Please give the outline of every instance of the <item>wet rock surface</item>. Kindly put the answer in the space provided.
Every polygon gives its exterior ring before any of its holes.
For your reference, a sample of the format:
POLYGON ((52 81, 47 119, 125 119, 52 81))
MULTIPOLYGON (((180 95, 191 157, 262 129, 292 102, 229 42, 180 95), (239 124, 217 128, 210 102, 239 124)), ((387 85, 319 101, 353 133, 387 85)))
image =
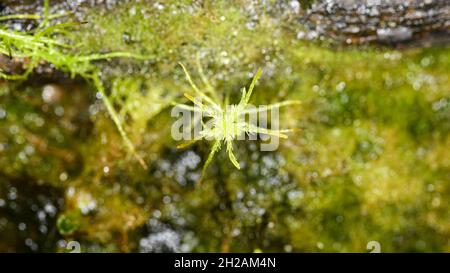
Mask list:
MULTIPOLYGON (((86 45, 80 52, 138 51, 143 48, 158 55, 155 61, 115 60, 98 63, 99 69, 120 71, 119 76, 105 76, 103 80, 129 134, 150 167, 146 171, 126 152, 119 134, 101 101, 102 95, 80 78, 75 81, 61 72, 52 73, 51 64, 43 64, 24 82, 0 80, 0 252, 65 252, 68 241, 80 242, 82 252, 219 252, 366 252, 365 243, 378 237, 385 252, 448 252, 450 228, 448 220, 449 164, 448 158, 450 103, 448 94, 450 57, 447 47, 402 49, 383 46, 348 47, 299 40, 333 39, 338 45, 381 42, 396 45, 423 45, 433 32, 441 43, 446 36, 445 4, 442 0, 413 8, 435 10, 426 21, 383 16, 384 11, 410 1, 334 1, 328 12, 325 0, 307 6, 305 1, 237 1, 234 7, 226 1, 176 1, 131 0, 125 5, 115 5, 126 1, 101 1, 51 0, 51 13, 72 13, 60 21, 86 20, 89 24, 73 31, 75 40, 86 45), (235 147, 242 170, 234 169, 225 151, 218 153, 204 181, 199 182, 202 167, 210 152, 210 143, 200 142, 180 150, 170 134, 173 121, 166 101, 182 102, 183 92, 189 88, 178 62, 186 63, 192 70, 194 82, 202 84, 193 61, 199 51, 208 77, 219 92, 237 92, 251 81, 254 72, 260 66, 265 73, 257 87, 253 103, 265 104, 294 99, 302 99, 302 106, 282 108, 281 128, 299 128, 272 153, 261 152, 257 142, 237 142, 235 147), (361 19, 365 13, 356 7, 363 2, 380 12, 361 19)), ((3 0, 0 14, 42 13, 42 1, 21 1, 3 0)), ((0 68, 11 74, 23 72, 21 58, 0 57, 0 68)), ((14 20, 7 22, 9 26, 22 31, 37 25, 35 21, 14 20)))
MULTIPOLYGON (((433 44, 446 44, 450 42, 450 6, 447 0, 408 0, 404 1, 398 0, 319 0, 317 1, 283 1, 273 4, 262 4, 268 10, 288 10, 296 15, 298 23, 305 26, 304 30, 299 31, 297 35, 298 39, 315 40, 329 39, 349 44, 360 44, 372 42, 386 43, 390 44, 407 43, 422 45, 433 44)), ((104 12, 118 4, 130 1, 104 0, 56 0, 51 3, 51 13, 69 13, 82 22, 88 9, 96 8, 100 12, 104 12)), ((42 13, 42 1, 20 0, 22 1, 6 0, 0 6, 0 15, 23 13, 42 13)), ((33 24, 27 21, 17 20, 8 23, 17 30, 33 28, 33 24)), ((250 6, 255 6, 256 1, 248 0, 250 6)), ((249 16, 255 16, 250 11, 249 16)))
MULTIPOLYGON (((98 12, 104 12, 113 7, 120 2, 123 3, 129 1, 105 0, 51 0, 49 9, 51 14, 67 14, 73 16, 78 20, 82 21, 85 17, 87 10, 93 8, 98 8, 98 12)), ((0 15, 25 14, 43 14, 43 0, 36 1, 32 0, 4 0, 0 5, 0 15)), ((27 20, 12 20, 12 21, 5 22, 17 30, 23 30, 32 28, 35 24, 27 20)))
POLYGON ((307 31, 299 32, 298 37, 302 39, 314 39, 327 38, 348 43, 348 44, 373 42, 392 43, 419 41, 427 38, 429 42, 449 42, 448 36, 450 25, 450 6, 448 1, 442 0, 428 0, 424 1, 412 0, 403 1, 397 0, 390 1, 382 0, 346 0, 340 1, 325 0, 314 3, 299 19, 306 24, 307 31))

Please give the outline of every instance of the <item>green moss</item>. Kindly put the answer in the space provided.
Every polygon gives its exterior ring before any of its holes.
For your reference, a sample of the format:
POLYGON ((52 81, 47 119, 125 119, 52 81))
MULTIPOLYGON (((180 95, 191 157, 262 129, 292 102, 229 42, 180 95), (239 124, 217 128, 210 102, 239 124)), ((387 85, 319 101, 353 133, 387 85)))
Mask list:
MULTIPOLYGON (((449 129, 450 119, 449 88, 450 51, 448 47, 416 48, 400 50, 375 46, 359 47, 341 47, 324 43, 296 41, 296 25, 258 9, 258 20, 251 19, 242 1, 216 1, 202 5, 185 1, 164 1, 164 9, 144 3, 123 3, 107 11, 93 9, 86 16, 87 23, 76 27, 64 38, 78 42, 74 52, 84 55, 96 52, 132 52, 155 57, 146 61, 124 58, 95 62, 111 104, 117 112, 117 118, 150 168, 143 171, 121 147, 121 138, 105 108, 95 97, 95 86, 77 83, 73 86, 61 84, 65 98, 62 102, 47 103, 40 98, 43 87, 56 79, 33 75, 43 81, 0 82, 0 108, 8 114, 0 120, 0 172, 11 177, 27 176, 37 183, 51 184, 66 191, 67 207, 60 214, 64 217, 77 209, 77 193, 85 193, 97 202, 96 210, 76 218, 81 223, 76 233, 86 250, 138 251, 140 239, 156 231, 148 231, 149 221, 167 224, 192 251, 308 251, 367 252, 366 245, 370 240, 380 241, 382 252, 426 251, 448 251, 450 209, 447 200, 450 194, 449 129), (170 102, 187 102, 182 96, 190 87, 176 63, 180 61, 193 68, 198 53, 205 73, 220 95, 231 93, 231 99, 239 100, 241 83, 249 82, 257 67, 263 67, 263 73, 253 98, 254 104, 267 104, 285 100, 301 100, 303 105, 280 110, 283 128, 301 128, 300 132, 283 141, 275 153, 258 152, 258 142, 238 142, 234 152, 242 165, 238 171, 227 160, 227 154, 218 154, 201 186, 196 183, 209 153, 208 142, 199 142, 187 149, 176 149, 177 143, 170 137, 170 102), (29 154, 27 132, 31 132, 35 139, 45 140, 46 147, 32 144, 35 153, 29 154), (63 107, 65 114, 61 117, 54 113, 57 107, 63 107), (45 126, 35 126, 41 119, 45 120, 45 126), (68 154, 76 161, 63 161, 68 154)), ((192 79, 200 79, 199 73, 193 73, 192 79)))
MULTIPOLYGON (((126 134, 114 108, 105 91, 104 86, 99 77, 100 72, 93 62, 118 57, 124 57, 142 59, 150 58, 127 52, 113 52, 102 54, 99 53, 83 54, 79 48, 72 48, 73 41, 67 41, 66 33, 73 27, 78 27, 80 23, 74 22, 55 24, 50 24, 50 20, 60 16, 49 16, 49 0, 44 1, 44 2, 44 13, 43 18, 38 26, 31 34, 24 31, 17 31, 9 29, 3 26, 0 27, 0 54, 8 55, 11 58, 21 58, 23 63, 27 60, 25 71, 22 74, 6 73, 0 68, 0 78, 8 80, 25 80, 37 68, 40 63, 45 62, 51 64, 57 69, 70 74, 73 79, 76 76, 80 76, 92 83, 100 94, 105 106, 121 135, 126 146, 144 168, 147 167, 145 162, 137 153, 133 144, 126 134)), ((0 19, 7 20, 14 18, 14 16, 7 16, 0 19)), ((33 19, 33 15, 28 16, 33 19)))

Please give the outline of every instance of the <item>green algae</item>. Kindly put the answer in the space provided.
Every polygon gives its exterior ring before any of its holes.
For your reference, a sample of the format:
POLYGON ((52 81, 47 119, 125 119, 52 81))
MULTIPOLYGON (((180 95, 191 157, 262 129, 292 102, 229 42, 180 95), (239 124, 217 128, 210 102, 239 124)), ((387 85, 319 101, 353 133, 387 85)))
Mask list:
MULTIPOLYGON (((96 63, 100 70, 107 95, 131 141, 150 167, 145 171, 121 149, 122 139, 103 104, 95 97, 96 87, 86 82, 71 84, 53 78, 35 79, 38 75, 22 82, 0 82, 0 108, 7 113, 0 121, 0 172, 6 181, 24 177, 35 185, 48 185, 64 191, 65 206, 58 213, 59 217, 77 215, 77 230, 58 227, 61 238, 81 241, 82 251, 145 251, 145 238, 161 231, 158 223, 177 234, 181 242, 178 251, 204 251, 273 252, 282 251, 367 252, 367 242, 375 240, 381 243, 381 252, 416 252, 449 251, 450 221, 448 198, 450 192, 449 133, 450 116, 449 91, 450 56, 448 47, 414 48, 399 50, 379 46, 349 47, 295 40, 295 26, 260 10, 258 20, 250 20, 241 1, 216 1, 203 6, 189 1, 164 1, 164 9, 146 3, 124 3, 102 13, 95 9, 85 16, 88 23, 72 29, 67 38, 81 43, 77 48, 81 52, 133 52, 157 57, 147 61, 123 58, 96 63), (175 149, 177 144, 170 136, 170 102, 183 102, 182 94, 191 90, 176 62, 180 62, 194 68, 198 52, 204 65, 204 73, 221 96, 229 92, 232 99, 239 100, 241 83, 250 81, 258 66, 265 71, 253 96, 255 104, 266 104, 286 100, 302 100, 302 106, 287 108, 282 113, 283 127, 302 130, 283 142, 276 152, 258 152, 256 142, 237 142, 234 151, 242 164, 240 171, 230 164, 226 154, 218 154, 201 186, 196 183, 209 153, 209 146, 203 140, 184 150, 175 149), (62 85, 64 97, 57 103, 45 102, 40 95, 46 84, 62 85), (83 214, 82 209, 86 199, 95 201, 95 207, 83 214), (56 115, 58 107, 64 107, 64 116, 56 115)), ((9 200, 7 188, 1 184, 0 199, 9 200)), ((200 78, 201 74, 194 71, 192 78, 200 78)), ((40 246, 42 251, 57 248, 40 246)), ((1 212, 1 217, 14 221, 1 212)))

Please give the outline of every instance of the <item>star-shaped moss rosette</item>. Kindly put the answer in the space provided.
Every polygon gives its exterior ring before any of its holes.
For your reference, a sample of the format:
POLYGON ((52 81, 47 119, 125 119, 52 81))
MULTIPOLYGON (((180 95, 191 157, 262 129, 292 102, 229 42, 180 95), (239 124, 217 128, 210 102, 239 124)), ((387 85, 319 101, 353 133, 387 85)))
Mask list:
POLYGON ((183 104, 177 104, 175 106, 188 111, 200 113, 200 121, 194 121, 194 123, 201 122, 202 128, 197 136, 192 140, 178 146, 180 148, 193 144, 199 140, 204 139, 213 141, 213 145, 203 168, 201 177, 203 178, 206 170, 211 163, 217 152, 221 150, 222 145, 226 146, 228 156, 233 165, 239 170, 241 167, 233 151, 233 142, 245 135, 257 134, 261 134, 273 136, 281 138, 287 138, 286 133, 294 131, 294 129, 273 130, 257 126, 246 119, 246 115, 253 114, 289 105, 300 104, 301 102, 297 100, 288 100, 258 108, 250 107, 250 99, 255 86, 262 74, 262 70, 258 69, 247 91, 244 86, 241 90, 242 93, 240 101, 236 104, 229 104, 228 95, 221 104, 219 100, 216 92, 204 74, 198 61, 198 68, 200 76, 205 86, 206 92, 201 91, 193 81, 189 73, 184 65, 180 64, 193 91, 193 94, 184 93, 184 96, 195 105, 194 106, 183 104))

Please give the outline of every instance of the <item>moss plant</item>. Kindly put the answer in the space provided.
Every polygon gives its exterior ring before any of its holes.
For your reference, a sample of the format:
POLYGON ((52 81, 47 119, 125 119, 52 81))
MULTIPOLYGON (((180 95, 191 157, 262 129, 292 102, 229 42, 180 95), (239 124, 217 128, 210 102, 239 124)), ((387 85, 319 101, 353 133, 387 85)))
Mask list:
MULTIPOLYGON (((450 50, 449 45, 402 49, 374 46, 337 46, 295 39, 304 26, 291 18, 285 19, 273 10, 266 12, 264 4, 281 1, 250 1, 261 4, 251 8, 259 18, 248 14, 248 1, 219 0, 213 1, 158 0, 165 8, 152 4, 156 1, 114 1, 118 5, 83 9, 79 14, 90 26, 70 26, 70 31, 53 35, 77 47, 61 49, 64 53, 127 52, 155 54, 156 58, 147 62, 126 58, 94 63, 111 102, 133 143, 138 143, 150 167, 147 171, 123 158, 123 142, 109 116, 97 114, 97 107, 91 107, 92 91, 86 84, 53 77, 42 82, 41 74, 33 76, 33 82, 0 81, 0 201, 5 203, 0 209, 0 252, 32 252, 25 242, 30 237, 42 252, 61 252, 60 239, 81 241, 83 252, 159 251, 147 243, 156 235, 174 234, 179 244, 174 251, 213 252, 225 251, 238 252, 367 252, 367 242, 374 240, 381 242, 381 252, 450 252, 450 222, 450 164, 450 50), (302 128, 302 133, 290 134, 276 152, 259 152, 254 141, 234 142, 234 154, 240 163, 241 171, 230 164, 226 151, 218 151, 207 171, 208 182, 198 186, 198 180, 213 143, 199 143, 186 149, 176 149, 171 134, 172 119, 166 106, 186 92, 195 95, 176 61, 186 65, 196 85, 222 108, 228 91, 232 102, 239 102, 241 84, 250 81, 247 74, 261 66, 264 72, 249 101, 255 105, 276 103, 285 100, 301 100, 301 107, 293 105, 280 111, 283 128, 302 128), (67 90, 58 101, 48 103, 38 94, 46 84, 53 84, 67 90), (218 94, 210 94, 196 69, 195 56, 201 54, 203 72, 218 94), (89 194, 96 203, 95 209, 84 215, 79 211, 83 201, 80 195, 89 194), (46 211, 47 203, 56 206, 55 215, 48 213, 44 223, 38 220, 39 212, 46 211), (17 199, 9 200, 10 193, 16 193, 17 199), (25 231, 18 228, 20 223, 26 223, 25 231), (58 109, 65 110, 62 116, 56 114, 58 109), (48 233, 42 233, 41 226, 48 228, 48 233)), ((42 16, 33 14, 34 20, 42 20, 42 16)), ((194 106, 188 99, 179 102, 194 106)))
MULTIPOLYGON (((286 132, 294 131, 291 129, 275 130, 259 127, 246 120, 246 115, 281 107, 300 103, 300 101, 285 101, 269 105, 263 108, 254 109, 248 107, 253 90, 258 80, 262 76, 262 71, 260 68, 255 75, 247 91, 245 87, 241 89, 242 95, 238 104, 229 104, 228 96, 221 104, 217 99, 217 93, 209 82, 204 74, 199 62, 197 62, 200 76, 211 97, 199 89, 192 79, 189 73, 184 65, 180 63, 188 81, 192 88, 196 97, 186 93, 184 95, 188 100, 194 103, 195 107, 182 104, 176 106, 186 110, 201 113, 200 119, 203 125, 203 117, 208 118, 211 126, 204 126, 199 134, 199 138, 189 142, 187 144, 193 143, 200 139, 214 140, 214 143, 203 168, 202 177, 204 177, 205 171, 212 161, 215 155, 221 148, 222 143, 225 143, 229 159, 237 169, 240 169, 240 165, 233 152, 233 141, 246 134, 264 134, 282 138, 287 138, 286 132), (198 98, 204 100, 205 104, 199 101, 198 98)), ((183 147, 187 145, 181 145, 178 147, 183 147)))
POLYGON ((92 83, 101 95, 104 104, 117 128, 126 146, 144 168, 148 168, 142 157, 138 154, 133 144, 126 134, 118 115, 107 95, 103 84, 100 78, 100 70, 94 65, 94 61, 105 60, 118 57, 124 57, 142 59, 146 59, 146 57, 126 52, 114 52, 102 54, 97 53, 84 55, 75 54, 76 48, 61 41, 60 36, 64 37, 64 33, 77 26, 81 23, 75 22, 70 22, 58 24, 51 24, 51 20, 59 16, 48 15, 49 1, 46 0, 44 6, 44 16, 36 15, 17 15, 0 17, 0 21, 15 19, 21 19, 42 20, 38 27, 31 32, 16 31, 8 29, 4 26, 0 26, 0 53, 8 56, 11 58, 20 58, 25 64, 25 71, 21 74, 8 74, 7 72, 0 70, 0 77, 9 80, 25 80, 41 62, 45 62, 50 63, 60 70, 68 73, 73 77, 80 76, 92 83))

